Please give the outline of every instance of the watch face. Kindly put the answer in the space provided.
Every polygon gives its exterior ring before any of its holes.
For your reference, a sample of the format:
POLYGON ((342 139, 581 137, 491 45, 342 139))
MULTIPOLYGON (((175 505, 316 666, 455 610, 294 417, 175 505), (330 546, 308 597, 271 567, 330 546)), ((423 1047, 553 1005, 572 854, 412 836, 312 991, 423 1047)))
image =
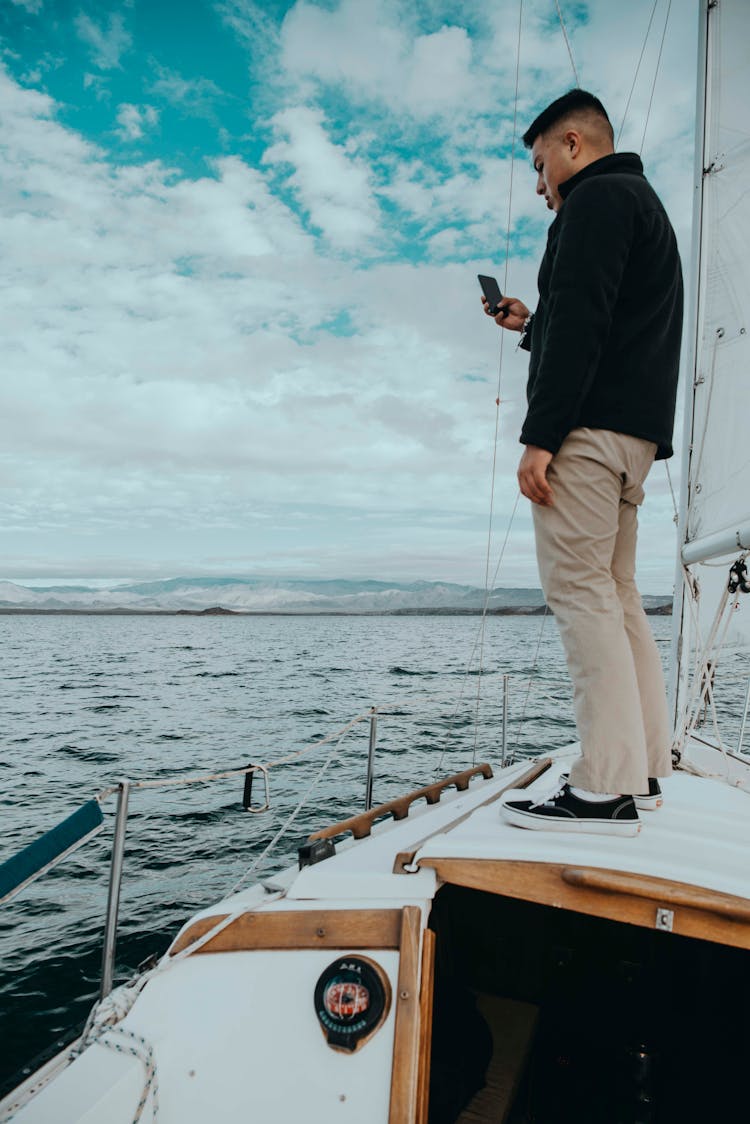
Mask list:
POLYGON ((390 1003, 390 988, 387 976, 375 962, 363 957, 345 956, 330 964, 320 976, 315 989, 315 1010, 329 1045, 334 1048, 353 1051, 371 1035, 385 1019, 390 1003))

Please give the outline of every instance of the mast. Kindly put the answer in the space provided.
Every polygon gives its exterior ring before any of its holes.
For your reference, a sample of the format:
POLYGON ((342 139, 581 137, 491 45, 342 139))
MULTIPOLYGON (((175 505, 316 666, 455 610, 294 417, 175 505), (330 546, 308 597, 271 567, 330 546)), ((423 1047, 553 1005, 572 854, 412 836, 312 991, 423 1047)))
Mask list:
POLYGON ((715 663, 727 633, 728 617, 720 637, 715 631, 733 562, 750 554, 750 451, 746 425, 750 362, 750 223, 746 202, 750 170, 750 135, 747 124, 748 73, 747 44, 750 39, 750 2, 746 0, 701 0, 696 131, 693 243, 691 254, 686 373, 692 382, 686 388, 685 425, 673 639, 672 700, 677 718, 682 712, 692 654, 715 663), (696 565, 724 559, 701 573, 701 597, 695 583, 696 565))
POLYGON ((695 394, 698 377, 699 340, 701 331, 701 282, 703 235, 703 200, 706 163, 706 110, 709 63, 709 22, 717 0, 700 0, 699 31, 698 44, 693 206, 689 298, 686 308, 688 330, 685 366, 685 391, 682 464, 673 607, 672 645, 669 682, 669 694, 674 723, 676 724, 688 682, 690 641, 690 607, 686 598, 685 577, 682 549, 687 540, 689 503, 691 494, 691 473, 694 437, 695 394))

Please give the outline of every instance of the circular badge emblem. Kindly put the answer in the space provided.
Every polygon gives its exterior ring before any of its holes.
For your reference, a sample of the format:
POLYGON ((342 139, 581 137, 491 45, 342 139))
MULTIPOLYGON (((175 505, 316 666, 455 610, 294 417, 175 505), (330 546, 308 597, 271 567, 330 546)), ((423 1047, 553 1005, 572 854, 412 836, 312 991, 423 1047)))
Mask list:
POLYGON ((330 1046, 352 1052, 373 1034, 386 1017, 390 1003, 390 988, 388 978, 379 966, 367 958, 355 956, 344 956, 329 965, 318 979, 314 996, 316 1014, 330 1046))

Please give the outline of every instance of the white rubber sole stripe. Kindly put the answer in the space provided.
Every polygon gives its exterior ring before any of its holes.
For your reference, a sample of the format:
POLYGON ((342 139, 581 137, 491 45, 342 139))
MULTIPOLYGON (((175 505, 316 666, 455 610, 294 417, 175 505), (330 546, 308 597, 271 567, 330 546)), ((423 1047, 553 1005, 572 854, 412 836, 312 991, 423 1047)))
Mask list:
POLYGON ((565 818, 540 815, 532 812, 525 812, 502 805, 500 812, 508 822, 519 827, 534 830, 603 834, 630 837, 637 835, 642 827, 640 820, 622 820, 586 818, 565 818))
POLYGON ((659 795, 653 796, 640 796, 636 795, 633 797, 636 807, 641 810, 655 810, 663 805, 663 796, 659 795))

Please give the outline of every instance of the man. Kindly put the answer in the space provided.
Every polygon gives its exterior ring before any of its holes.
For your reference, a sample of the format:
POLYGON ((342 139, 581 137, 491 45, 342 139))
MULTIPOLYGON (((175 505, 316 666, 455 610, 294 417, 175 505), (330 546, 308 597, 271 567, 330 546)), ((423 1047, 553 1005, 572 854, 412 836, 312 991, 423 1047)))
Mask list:
POLYGON ((591 94, 576 88, 549 105, 523 136, 537 175, 536 191, 555 213, 538 277, 539 300, 533 316, 519 299, 505 297, 494 320, 504 329, 523 333, 520 346, 530 350, 527 412, 520 439, 526 447, 517 470, 520 489, 532 504, 540 576, 547 602, 556 616, 574 688, 575 713, 582 751, 560 791, 543 802, 511 799, 502 806, 506 819, 521 827, 634 835, 641 829, 636 806, 654 808, 662 804, 658 779, 670 774, 670 727, 660 660, 635 582, 637 506, 643 501, 643 483, 654 459, 671 457, 682 318, 682 278, 675 236, 663 207, 644 175, 636 154, 614 154, 612 128, 602 103, 591 94))

